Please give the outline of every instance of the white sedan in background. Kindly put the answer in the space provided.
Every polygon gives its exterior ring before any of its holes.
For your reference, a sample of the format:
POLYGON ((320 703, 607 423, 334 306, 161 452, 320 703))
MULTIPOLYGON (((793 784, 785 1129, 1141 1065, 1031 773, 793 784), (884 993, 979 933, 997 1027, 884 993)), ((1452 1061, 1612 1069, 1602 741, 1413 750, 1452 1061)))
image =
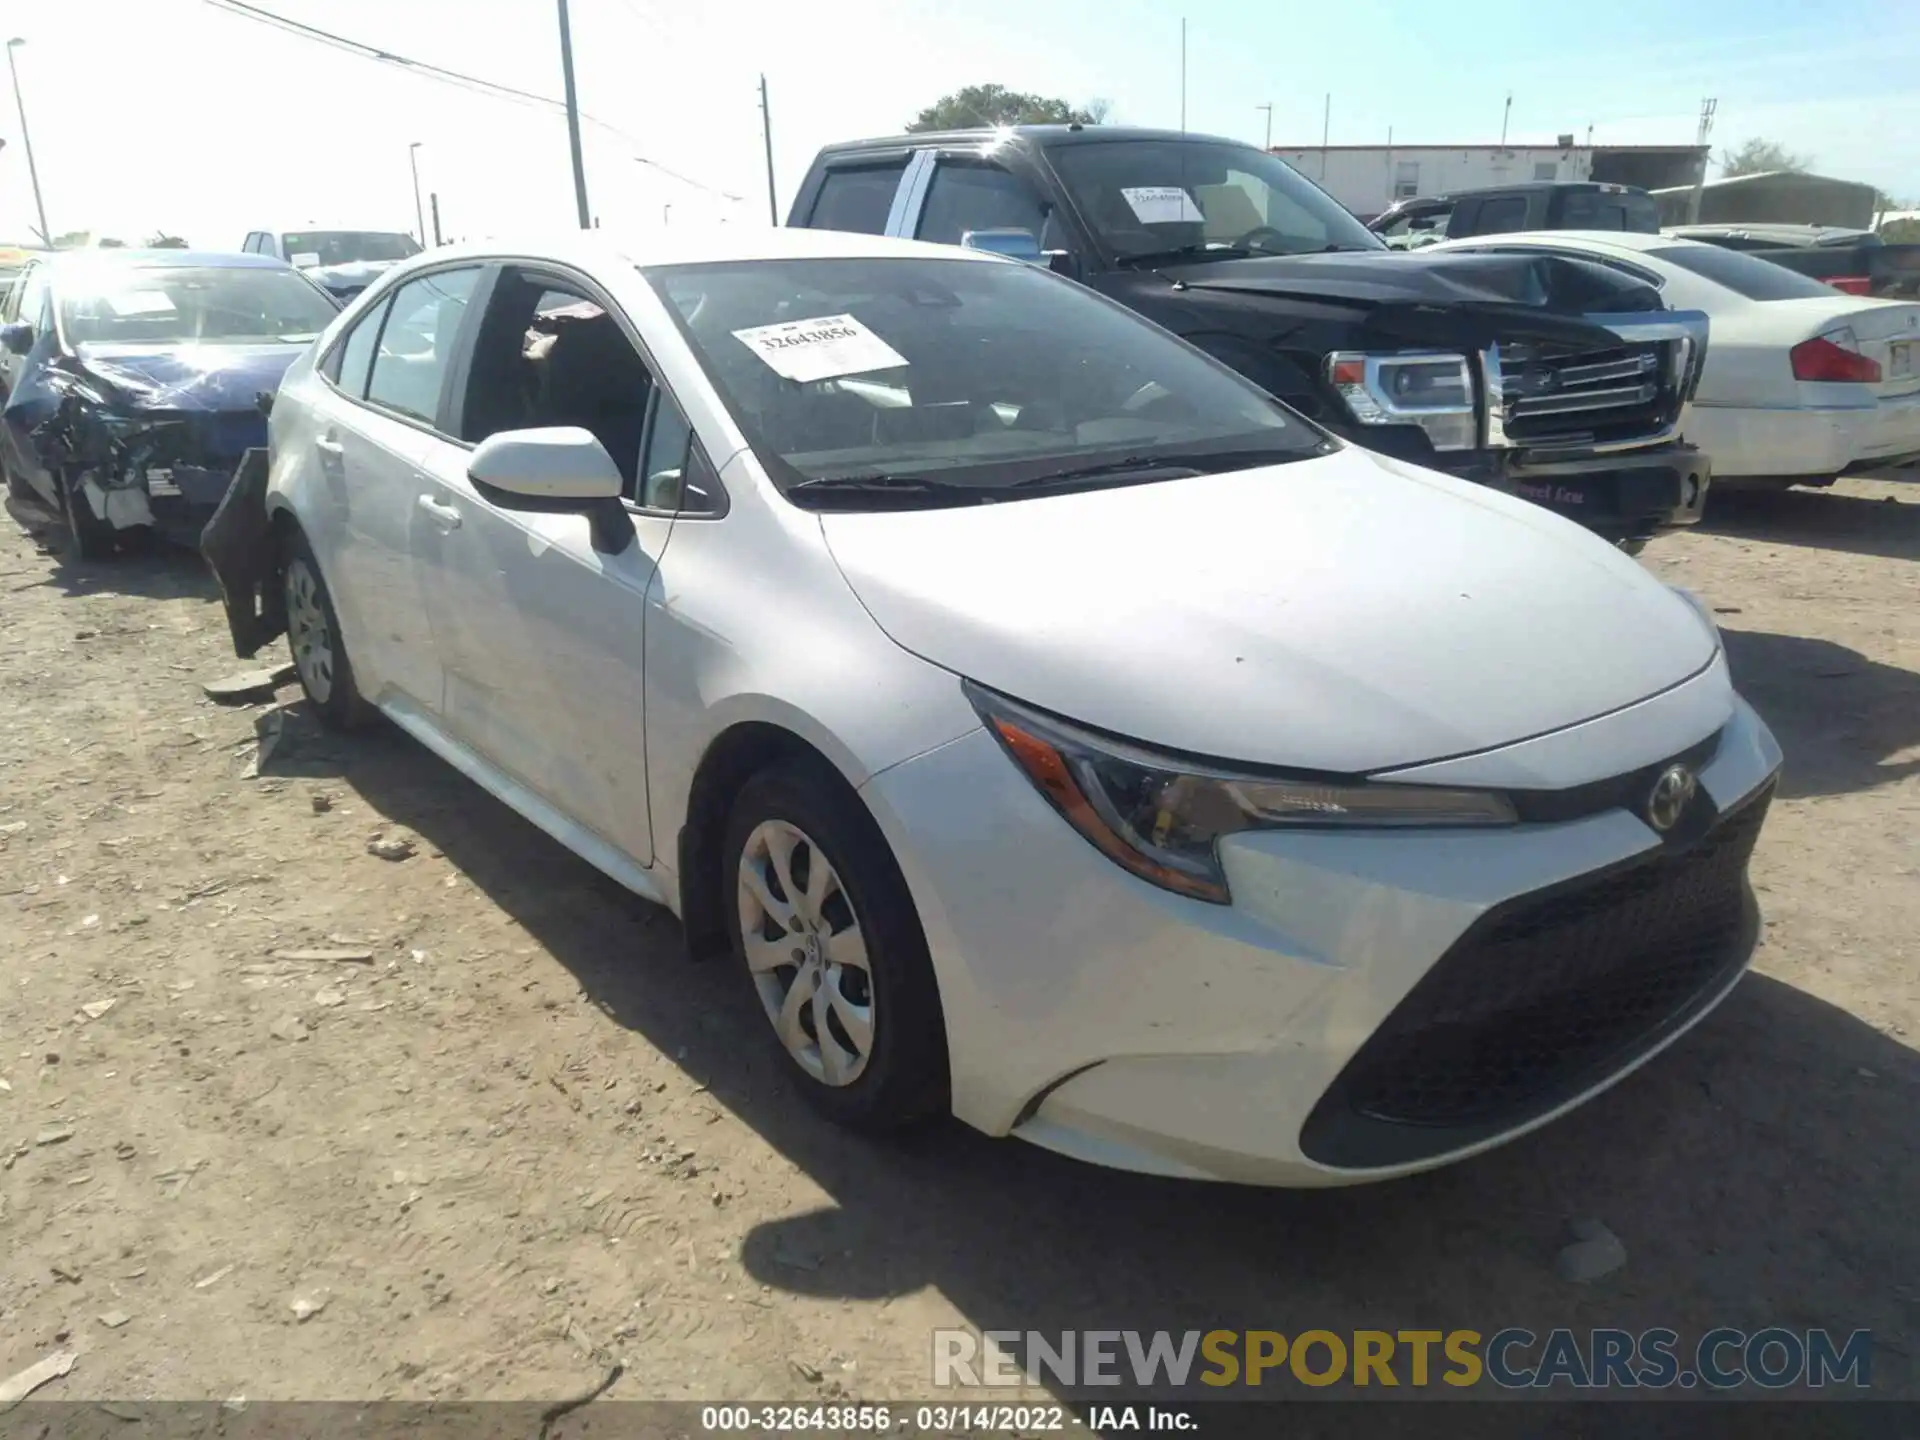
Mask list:
POLYGON ((439 248, 385 273, 290 371, 271 409, 271 469, 238 479, 226 510, 255 509, 246 545, 205 544, 230 600, 263 578, 313 710, 341 726, 377 711, 621 883, 679 913, 696 952, 726 951, 792 1084, 843 1123, 884 1128, 942 1113, 1089 1160, 1167 1175, 1322 1185, 1378 1178, 1441 1164, 1539 1126, 1621 1078, 1707 1013, 1739 982, 1758 933, 1748 872, 1781 752, 1736 691, 1711 614, 1596 537, 1530 503, 1343 444, 1201 352, 1105 298, 1037 267, 963 250, 817 230, 736 231, 627 243, 597 231, 531 246, 439 248))
POLYGON ((1847 471, 1885 469, 1920 457, 1920 304, 1851 296, 1764 259, 1705 243, 1649 234, 1568 231, 1519 233, 1449 242, 1435 248, 1485 251, 1552 250, 1612 265, 1657 285, 1670 307, 1703 310, 1712 322, 1706 362, 1684 435, 1710 457, 1714 485, 1825 485, 1847 471))

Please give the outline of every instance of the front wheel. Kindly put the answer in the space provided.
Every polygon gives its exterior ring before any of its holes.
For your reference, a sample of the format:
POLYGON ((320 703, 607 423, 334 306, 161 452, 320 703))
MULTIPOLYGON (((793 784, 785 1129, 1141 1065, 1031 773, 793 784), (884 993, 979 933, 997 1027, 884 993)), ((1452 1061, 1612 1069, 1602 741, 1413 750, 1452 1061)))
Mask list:
POLYGON ((821 763, 788 763, 755 774, 740 790, 729 821, 725 845, 729 937, 787 1062, 808 1100, 839 1123, 871 1131, 897 1130, 945 1110, 949 1089, 944 1021, 926 942, 903 877, 877 826, 855 794, 821 763))

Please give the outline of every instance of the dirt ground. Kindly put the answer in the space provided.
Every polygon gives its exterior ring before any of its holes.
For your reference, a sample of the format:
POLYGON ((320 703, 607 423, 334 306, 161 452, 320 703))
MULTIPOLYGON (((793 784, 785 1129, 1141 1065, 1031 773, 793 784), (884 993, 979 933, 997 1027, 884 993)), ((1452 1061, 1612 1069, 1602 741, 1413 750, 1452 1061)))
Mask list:
POLYGON ((0 533, 0 1378, 64 1348, 78 1361, 35 1398, 552 1398, 592 1385, 623 1359, 611 1398, 928 1397, 932 1327, 1062 1329, 1651 1326, 1871 1328, 1876 1391, 1920 1397, 1920 1054, 1920 483, 1845 482, 1830 493, 1717 496, 1701 531, 1655 541, 1645 563, 1718 608, 1737 679, 1783 740, 1788 769, 1754 865, 1770 927, 1753 976, 1693 1035, 1612 1093, 1536 1136, 1440 1174, 1356 1191, 1282 1194, 1118 1177, 952 1126, 894 1145, 833 1131, 786 1092, 748 989, 727 965, 689 963, 672 918, 632 899, 396 731, 324 738, 282 686, 282 741, 256 777, 248 772, 267 705, 218 706, 200 685, 237 669, 212 586, 186 552, 70 565, 15 521, 0 533), (1575 1218, 1598 1218, 1625 1241, 1626 1266, 1587 1287, 1558 1279, 1552 1260, 1575 1218), (411 838, 417 853, 395 862, 367 853, 373 836, 411 838), (313 949, 371 952, 371 962, 299 959, 313 949))

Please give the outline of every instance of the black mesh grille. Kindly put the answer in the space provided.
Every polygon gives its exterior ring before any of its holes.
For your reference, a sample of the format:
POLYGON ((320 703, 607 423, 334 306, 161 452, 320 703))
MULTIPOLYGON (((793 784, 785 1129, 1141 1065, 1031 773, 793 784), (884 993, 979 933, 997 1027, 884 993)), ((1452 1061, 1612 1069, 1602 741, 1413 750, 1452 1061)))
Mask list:
POLYGON ((1387 1164, 1445 1151, 1509 1128, 1565 1100, 1646 1049, 1719 990, 1750 954, 1756 923, 1745 870, 1766 813, 1770 791, 1730 814, 1691 845, 1506 903, 1481 918, 1430 970, 1359 1050, 1310 1116, 1301 1139, 1305 1152, 1327 1164, 1387 1164))

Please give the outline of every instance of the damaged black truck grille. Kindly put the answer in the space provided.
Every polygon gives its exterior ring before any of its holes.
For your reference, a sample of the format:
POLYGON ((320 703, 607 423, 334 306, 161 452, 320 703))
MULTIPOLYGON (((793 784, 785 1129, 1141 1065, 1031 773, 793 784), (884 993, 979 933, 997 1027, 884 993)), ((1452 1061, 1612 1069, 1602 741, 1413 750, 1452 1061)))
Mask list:
POLYGON ((1497 386, 1505 437, 1513 445, 1574 446, 1627 441, 1663 432, 1678 419, 1680 389, 1673 381, 1680 364, 1671 352, 1678 341, 1655 340, 1574 355, 1545 354, 1524 346, 1501 347, 1490 367, 1489 390, 1497 386))
POLYGON ((1724 817, 1697 842, 1507 902, 1484 915, 1429 970, 1348 1063, 1310 1115, 1300 1138, 1304 1153, 1324 1164, 1355 1168, 1391 1165, 1450 1151, 1499 1134, 1574 1097, 1673 1032, 1729 983, 1750 955, 1759 922, 1745 873, 1769 803, 1764 792, 1724 817))

